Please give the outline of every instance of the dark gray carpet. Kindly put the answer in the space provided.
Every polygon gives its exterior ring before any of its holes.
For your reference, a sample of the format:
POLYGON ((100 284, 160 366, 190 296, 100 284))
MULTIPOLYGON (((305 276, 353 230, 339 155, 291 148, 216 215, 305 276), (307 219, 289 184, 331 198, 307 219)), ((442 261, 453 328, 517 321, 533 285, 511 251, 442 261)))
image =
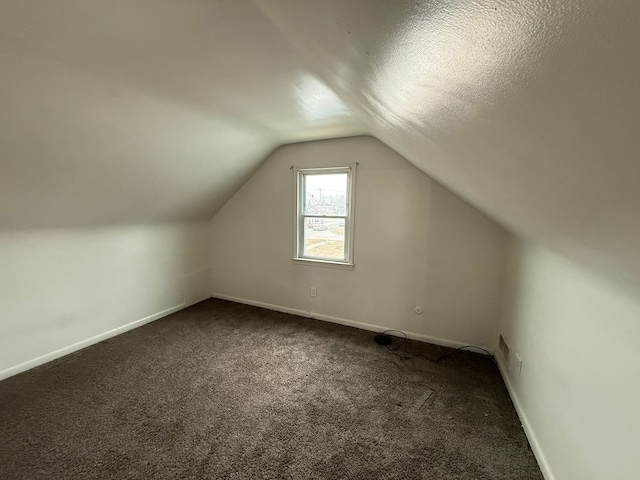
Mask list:
MULTIPOLYGON (((370 332, 219 300, 209 300, 175 314, 4 381, 0 383, 0 478, 5 479, 280 479, 542 479, 500 375, 489 357, 463 352, 436 363, 420 358, 402 360, 373 342, 370 332)), ((436 358, 450 349, 409 341, 402 349, 436 358)))

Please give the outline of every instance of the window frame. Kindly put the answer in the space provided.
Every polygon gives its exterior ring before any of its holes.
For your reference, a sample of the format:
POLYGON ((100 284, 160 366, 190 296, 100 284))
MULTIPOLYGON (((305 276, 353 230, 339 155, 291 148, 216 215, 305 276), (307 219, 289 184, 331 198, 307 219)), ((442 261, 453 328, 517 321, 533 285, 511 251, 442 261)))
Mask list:
POLYGON ((295 208, 294 231, 294 255, 292 259, 294 263, 346 269, 352 270, 355 265, 353 260, 355 198, 356 162, 345 166, 307 168, 293 167, 294 173, 295 208), (309 215, 304 213, 304 207, 306 187, 304 183, 306 175, 320 175, 341 174, 347 173, 346 215, 309 215), (345 260, 304 255, 304 226, 306 218, 344 218, 345 232, 345 260))

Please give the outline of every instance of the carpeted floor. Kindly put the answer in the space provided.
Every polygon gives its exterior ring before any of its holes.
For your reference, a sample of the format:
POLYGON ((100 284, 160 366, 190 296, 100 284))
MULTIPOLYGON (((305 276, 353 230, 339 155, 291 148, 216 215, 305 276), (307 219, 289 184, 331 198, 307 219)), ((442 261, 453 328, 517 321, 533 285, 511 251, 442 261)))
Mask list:
MULTIPOLYGON (((366 479, 468 479, 543 479, 499 374, 490 357, 463 352, 436 363, 418 357, 404 361, 373 342, 371 332, 213 299, 22 374, 0 382, 0 476, 3 480, 18 479, 366 479)), ((409 340, 402 350, 436 358, 451 350, 409 340)))

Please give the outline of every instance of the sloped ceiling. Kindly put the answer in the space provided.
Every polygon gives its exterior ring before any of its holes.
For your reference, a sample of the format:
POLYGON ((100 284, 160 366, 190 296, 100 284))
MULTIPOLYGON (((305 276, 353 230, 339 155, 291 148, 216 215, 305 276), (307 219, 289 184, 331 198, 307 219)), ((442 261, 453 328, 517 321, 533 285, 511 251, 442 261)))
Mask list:
POLYGON ((0 166, 0 225, 9 228, 210 219, 274 148, 282 143, 365 133, 366 128, 327 87, 305 68, 299 53, 251 2, 234 1, 82 0, 33 1, 3 0, 0 4, 0 166))
POLYGON ((211 1, 106 0, 102 1, 3 1, 0 5, 0 109, 0 218, 3 228, 13 228, 210 218, 277 145, 294 141, 369 133, 379 138, 418 167, 517 234, 544 244, 612 276, 640 285, 640 14, 636 0, 609 2, 576 0, 478 1, 299 0, 211 1))

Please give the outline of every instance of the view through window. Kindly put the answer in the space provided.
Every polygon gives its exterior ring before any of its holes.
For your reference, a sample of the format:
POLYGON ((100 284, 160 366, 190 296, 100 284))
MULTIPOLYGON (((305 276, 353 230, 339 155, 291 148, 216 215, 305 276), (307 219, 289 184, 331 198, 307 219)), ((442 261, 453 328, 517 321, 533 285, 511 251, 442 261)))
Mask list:
POLYGON ((350 167, 316 170, 300 170, 298 176, 298 212, 298 257, 348 263, 350 259, 351 250, 350 245, 351 229, 350 195, 352 195, 351 180, 352 171, 350 167))

